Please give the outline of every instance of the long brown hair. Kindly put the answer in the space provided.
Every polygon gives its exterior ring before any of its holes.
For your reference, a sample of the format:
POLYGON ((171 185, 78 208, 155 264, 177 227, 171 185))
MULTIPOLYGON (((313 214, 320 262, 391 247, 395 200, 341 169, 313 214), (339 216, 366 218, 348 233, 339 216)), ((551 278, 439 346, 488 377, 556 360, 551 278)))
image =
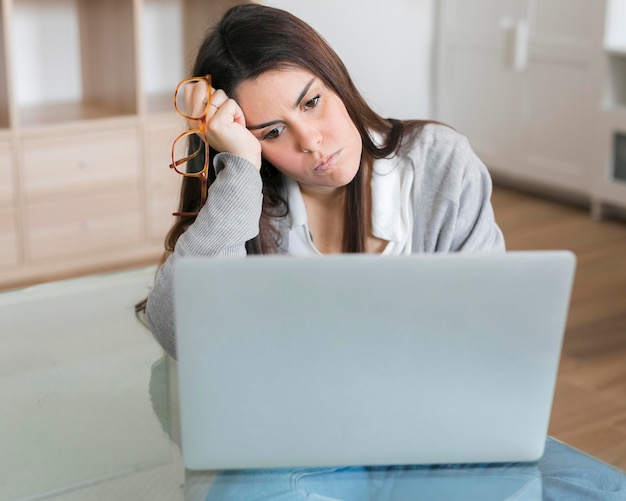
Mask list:
MULTIPOLYGON (((348 185, 345 199, 343 252, 363 252, 367 235, 366 208, 367 172, 375 159, 389 156, 398 150, 407 123, 382 118, 371 109, 360 94, 339 57, 326 41, 309 25, 286 11, 256 4, 244 4, 229 9, 200 45, 192 76, 212 74, 213 87, 223 89, 229 96, 234 96, 238 85, 244 81, 254 79, 267 71, 293 67, 305 69, 314 74, 339 96, 361 136, 363 144, 361 167, 355 177, 348 185), (376 133, 385 140, 382 146, 376 145, 370 133, 376 133)), ((263 185, 263 205, 258 236, 246 244, 248 253, 276 253, 280 245, 280 236, 273 221, 289 212, 286 202, 281 196, 282 177, 273 165, 263 159, 261 170, 263 185)), ((199 210, 200 196, 196 178, 184 178, 179 209, 183 212, 199 210)), ((172 252, 178 238, 193 221, 194 217, 178 218, 166 239, 166 251, 172 252)), ((214 169, 209 169, 209 187, 215 178, 214 169)), ((209 155, 211 163, 217 153, 211 149, 209 155)), ((192 163, 189 170, 203 168, 192 163)))
MULTIPOLYGON (((367 219, 369 195, 368 182, 374 160, 391 156, 398 152, 405 134, 417 131, 429 121, 384 119, 372 110, 357 89, 342 61, 330 46, 312 27, 286 11, 256 4, 242 4, 229 9, 217 24, 210 30, 200 46, 191 76, 212 75, 213 86, 234 97, 239 83, 256 78, 267 71, 294 67, 307 70, 321 79, 326 86, 334 91, 343 102, 362 139, 361 165, 354 179, 347 185, 345 198, 343 252, 363 252, 369 228, 367 219)), ((280 234, 275 223, 276 219, 287 215, 289 209, 281 194, 283 178, 279 171, 267 160, 262 159, 261 173, 263 185, 263 203, 258 236, 246 243, 247 254, 267 254, 280 252, 280 234)), ((200 208, 200 192, 197 178, 184 177, 179 205, 180 212, 197 212, 200 208)), ((178 239, 195 220, 195 217, 178 217, 166 238, 164 259, 172 252, 178 239)), ((189 171, 196 172, 203 168, 200 154, 195 161, 188 162, 189 171)), ((146 299, 135 306, 138 314, 145 312, 146 299)), ((208 187, 215 181, 215 171, 209 168, 208 187)), ((217 152, 210 148, 209 159, 211 166, 217 152)))

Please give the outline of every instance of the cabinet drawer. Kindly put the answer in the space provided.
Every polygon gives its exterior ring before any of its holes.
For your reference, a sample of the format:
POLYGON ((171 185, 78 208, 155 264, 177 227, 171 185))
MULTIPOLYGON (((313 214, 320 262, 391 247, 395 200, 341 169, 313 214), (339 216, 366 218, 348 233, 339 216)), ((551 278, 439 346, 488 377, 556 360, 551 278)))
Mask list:
POLYGON ((172 176, 171 178, 155 181, 151 184, 148 202, 149 218, 149 236, 153 239, 163 239, 176 220, 172 213, 178 210, 180 191, 182 176, 178 175, 178 177, 172 176))
POLYGON ((108 184, 133 183, 138 179, 141 161, 139 135, 135 128, 120 130, 78 134, 73 137, 66 136, 55 138, 50 137, 27 139, 23 141, 23 166, 25 189, 28 197, 32 199, 38 195, 72 191, 85 191, 89 188, 108 184))
POLYGON ((17 264, 18 259, 17 246, 17 239, 15 221, 15 213, 13 207, 6 207, 0 206, 0 267, 3 267, 17 264))
POLYGON ((153 239, 163 239, 174 222, 174 217, 170 215, 178 209, 182 176, 168 167, 171 162, 171 146, 173 141, 181 131, 181 124, 177 122, 149 130, 146 149, 147 169, 146 175, 147 181, 148 227, 149 237, 153 239))
POLYGON ((108 250, 138 243, 142 236, 142 221, 140 203, 137 191, 132 188, 107 192, 95 192, 88 194, 51 200, 29 202, 26 206, 27 227, 26 232, 26 246, 28 260, 39 261, 60 256, 91 253, 96 261, 98 254, 105 255, 108 250))
POLYGON ((12 200, 14 197, 13 193, 11 152, 9 144, 4 143, 0 143, 0 202, 4 202, 12 200))

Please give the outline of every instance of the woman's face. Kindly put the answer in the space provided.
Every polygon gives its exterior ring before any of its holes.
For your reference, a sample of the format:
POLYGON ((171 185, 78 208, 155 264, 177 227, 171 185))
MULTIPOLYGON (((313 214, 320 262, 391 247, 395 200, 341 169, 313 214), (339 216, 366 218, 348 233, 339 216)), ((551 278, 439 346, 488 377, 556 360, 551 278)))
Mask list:
POLYGON ((284 174, 292 178, 304 188, 311 190, 343 187, 355 177, 360 165, 362 149, 362 140, 341 99, 319 79, 309 72, 301 69, 284 69, 266 72, 256 79, 245 81, 236 88, 235 98, 243 111, 247 127, 261 143, 263 157, 284 174))

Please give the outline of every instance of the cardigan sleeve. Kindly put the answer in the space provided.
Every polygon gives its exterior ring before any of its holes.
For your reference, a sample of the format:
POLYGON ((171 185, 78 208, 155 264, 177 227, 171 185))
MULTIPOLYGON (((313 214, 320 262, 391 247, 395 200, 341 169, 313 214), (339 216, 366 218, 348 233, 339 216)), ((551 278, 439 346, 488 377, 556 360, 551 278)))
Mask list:
POLYGON ((215 158, 215 168, 218 173, 216 179, 210 187, 206 203, 199 213, 195 221, 179 238, 172 253, 158 270, 154 284, 148 296, 146 310, 146 319, 151 332, 167 353, 175 358, 176 354, 173 286, 174 262, 181 257, 186 256, 241 258, 246 256, 245 243, 256 236, 259 230, 259 221, 262 205, 262 183, 260 175, 255 166, 243 158, 227 153, 222 153, 215 158))

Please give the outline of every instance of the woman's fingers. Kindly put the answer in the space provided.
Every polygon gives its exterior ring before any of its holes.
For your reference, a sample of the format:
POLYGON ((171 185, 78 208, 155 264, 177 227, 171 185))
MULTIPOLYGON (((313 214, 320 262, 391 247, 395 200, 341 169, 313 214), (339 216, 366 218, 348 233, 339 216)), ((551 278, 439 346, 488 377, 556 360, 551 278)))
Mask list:
POLYGON ((229 152, 247 159, 260 168, 261 160, 261 145, 257 139, 245 126, 245 118, 243 112, 237 103, 226 95, 222 90, 216 90, 211 96, 209 108, 206 113, 206 135, 210 145, 218 151, 223 152, 229 152))
POLYGON ((215 114, 224 103, 230 99, 223 90, 219 89, 218 90, 212 89, 212 93, 209 100, 210 105, 206 111, 207 115, 207 119, 215 114))

